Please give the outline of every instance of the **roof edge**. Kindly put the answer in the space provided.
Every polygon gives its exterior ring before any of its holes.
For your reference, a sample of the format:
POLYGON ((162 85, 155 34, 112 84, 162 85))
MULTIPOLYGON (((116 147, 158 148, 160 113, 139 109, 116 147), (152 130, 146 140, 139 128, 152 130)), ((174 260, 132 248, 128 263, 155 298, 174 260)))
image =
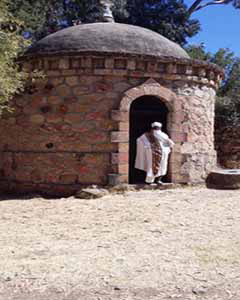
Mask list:
POLYGON ((19 58, 19 62, 22 62, 30 60, 35 60, 39 58, 62 57, 60 58, 69 57, 84 57, 88 56, 92 57, 115 58, 132 58, 152 61, 157 59, 158 62, 177 64, 185 65, 195 67, 203 67, 218 73, 224 76, 224 69, 213 63, 201 60, 196 59, 167 56, 146 55, 135 53, 137 54, 131 53, 119 53, 104 51, 106 52, 86 51, 74 51, 68 52, 59 52, 37 53, 26 53, 21 57, 19 58))

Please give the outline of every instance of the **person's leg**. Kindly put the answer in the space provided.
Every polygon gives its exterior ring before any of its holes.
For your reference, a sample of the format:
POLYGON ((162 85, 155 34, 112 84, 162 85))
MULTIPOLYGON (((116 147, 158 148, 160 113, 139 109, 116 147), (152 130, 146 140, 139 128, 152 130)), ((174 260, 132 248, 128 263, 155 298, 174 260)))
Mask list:
POLYGON ((148 176, 147 174, 145 181, 145 183, 150 184, 154 183, 154 181, 155 177, 153 176, 148 176))

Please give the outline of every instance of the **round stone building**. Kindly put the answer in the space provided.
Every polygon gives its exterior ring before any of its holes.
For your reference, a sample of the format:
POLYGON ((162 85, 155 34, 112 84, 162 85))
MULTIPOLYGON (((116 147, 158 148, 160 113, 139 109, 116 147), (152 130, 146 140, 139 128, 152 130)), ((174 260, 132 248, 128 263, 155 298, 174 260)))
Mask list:
POLYGON ((1 177, 0 184, 3 189, 18 191, 36 191, 63 194, 71 194, 82 186, 91 184, 102 185, 114 185, 120 183, 142 183, 144 174, 134 168, 137 137, 150 128, 151 121, 161 121, 164 129, 175 143, 169 162, 167 181, 175 183, 195 183, 204 181, 210 170, 215 167, 216 159, 213 136, 214 126, 214 112, 215 92, 223 76, 222 71, 217 66, 200 61, 191 60, 188 55, 181 47, 158 34, 147 29, 130 25, 114 23, 95 23, 75 26, 59 31, 44 38, 31 47, 23 58, 22 64, 29 71, 37 69, 44 72, 45 78, 37 82, 23 94, 16 97, 13 101, 14 112, 2 118, 0 122, 1 149, 0 172, 1 177))

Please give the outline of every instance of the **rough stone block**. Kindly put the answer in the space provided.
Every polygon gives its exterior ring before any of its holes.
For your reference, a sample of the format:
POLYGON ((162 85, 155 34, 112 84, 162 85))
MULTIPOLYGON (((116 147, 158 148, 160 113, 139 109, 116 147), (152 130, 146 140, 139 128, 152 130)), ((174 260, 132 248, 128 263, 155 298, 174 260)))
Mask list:
POLYGON ((180 124, 184 121, 185 113, 181 112, 183 111, 178 111, 174 114, 173 115, 173 120, 172 118, 173 123, 178 124, 180 124))
POLYGON ((125 76, 129 73, 127 73, 128 71, 127 70, 115 69, 113 71, 112 69, 112 74, 116 76, 125 76))
POLYGON ((98 82, 95 84, 95 88, 96 92, 104 92, 111 91, 112 89, 112 84, 103 82, 98 82))
POLYGON ((61 71, 62 76, 73 76, 83 74, 84 70, 78 69, 71 69, 69 70, 65 69, 61 71))
POLYGON ((70 58, 70 68, 74 68, 78 69, 81 68, 81 58, 77 57, 73 57, 75 58, 70 58))
POLYGON ((71 95, 71 91, 70 87, 65 84, 61 85, 56 88, 56 92, 59 96, 63 97, 67 97, 67 96, 71 95))
POLYGON ((128 122, 129 120, 129 113, 128 111, 116 110, 112 110, 111 115, 111 119, 115 121, 128 122))
POLYGON ((39 114, 35 114, 35 115, 30 116, 30 122, 34 124, 40 124, 44 123, 45 119, 43 115, 39 114))
POLYGON ((92 120, 104 120, 105 116, 105 114, 103 112, 99 111, 95 112, 91 112, 85 115, 85 120, 89 121, 92 120))
POLYGON ((80 113, 69 113, 64 116, 64 121, 68 123, 72 124, 81 123, 79 122, 83 121, 83 115, 80 113))
POLYGON ((136 61, 134 60, 128 60, 127 63, 127 69, 131 70, 135 70, 136 68, 136 61))
POLYGON ((138 70, 129 70, 129 77, 144 77, 145 73, 145 72, 138 70))
POLYGON ((61 123, 63 120, 63 118, 61 114, 60 115, 56 114, 48 114, 46 117, 47 122, 57 124, 57 123, 61 123))
POLYGON ((114 59, 112 58, 106 58, 105 61, 105 68, 108 69, 113 69, 114 67, 114 59))
POLYGON ((180 112, 181 114, 182 110, 182 107, 183 103, 182 99, 179 99, 179 97, 177 97, 174 102, 174 112, 177 113, 175 112, 180 112))
POLYGON ((118 185, 124 183, 128 183, 128 176, 126 175, 112 174, 108 174, 108 183, 111 187, 112 186, 118 185))
POLYGON ((128 164, 129 156, 129 155, 126 151, 124 154, 124 152, 122 153, 112 153, 111 157, 113 158, 111 160, 112 164, 128 164))
POLYGON ((114 86, 114 91, 116 92, 120 92, 122 93, 129 89, 130 89, 131 85, 126 82, 118 82, 120 83, 115 83, 114 86))
POLYGON ((49 77, 61 77, 62 75, 60 70, 47 70, 49 71, 45 71, 45 75, 49 77))
POLYGON ((98 187, 94 188, 90 187, 92 188, 85 188, 81 190, 78 191, 75 195, 76 198, 83 199, 96 199, 101 198, 109 194, 108 190, 104 189, 96 188, 98 187))
POLYGON ((118 125, 118 130, 121 131, 125 131, 129 132, 129 122, 119 122, 118 125))
POLYGON ((192 66, 186 66, 186 74, 188 75, 192 75, 193 74, 193 70, 192 66))
POLYGON ((145 61, 137 61, 136 64, 136 69, 137 71, 141 71, 145 72, 147 69, 147 62, 145 61))
POLYGON ((90 91, 90 87, 86 85, 80 85, 76 87, 73 89, 73 94, 77 96, 80 96, 85 94, 89 92, 90 91))
POLYGON ((113 143, 102 143, 104 144, 100 144, 92 145, 92 151, 97 152, 97 151, 102 152, 116 152, 118 149, 117 144, 113 143))
POLYGON ((86 57, 82 59, 82 67, 91 69, 92 67, 92 58, 86 57))
POLYGON ((117 167, 118 174, 128 174, 129 169, 129 165, 127 164, 118 164, 117 167))
POLYGON ((57 86, 63 83, 64 79, 63 75, 62 77, 50 78, 49 83, 54 86, 57 86))
MULTIPOLYGON (((107 69, 94 69, 94 74, 97 75, 108 75, 113 73, 114 71, 115 70, 107 69)), ((119 71, 121 71, 120 69, 119 71)))
POLYGON ((48 103, 51 104, 58 104, 62 102, 62 98, 59 96, 49 96, 47 99, 48 103))
POLYGON ((114 68, 117 69, 124 69, 122 70, 126 69, 127 65, 127 60, 125 59, 115 59, 114 62, 114 68))
POLYGON ((171 134, 171 138, 175 143, 179 143, 186 142, 187 140, 187 134, 182 132, 180 132, 172 131, 171 134))
POLYGON ((60 183, 67 184, 73 184, 77 183, 78 179, 78 175, 74 174, 64 174, 60 175, 59 179, 60 183))
POLYGON ((66 84, 72 87, 78 85, 79 85, 79 77, 77 76, 68 76, 70 77, 66 77, 65 82, 66 80, 66 84))
POLYGON ((45 59, 44 62, 44 68, 50 70, 55 70, 59 69, 59 60, 57 59, 45 59))
POLYGON ((173 64, 169 64, 171 63, 167 64, 166 71, 168 74, 176 74, 177 72, 177 65, 173 64))
POLYGON ((98 102, 104 98, 104 94, 100 94, 100 93, 98 94, 91 94, 83 95, 79 95, 78 101, 82 104, 85 105, 89 105, 89 106, 94 104, 95 105, 100 105, 96 102, 98 102))
POLYGON ((122 142, 128 142, 129 138, 129 136, 127 132, 123 132, 117 131, 119 132, 112 132, 111 135, 111 142, 115 142, 113 143, 119 142, 117 143, 122 142))
POLYGON ((92 59, 93 67, 93 68, 100 69, 104 69, 105 67, 105 58, 94 58, 92 59))
POLYGON ((128 153, 129 151, 129 143, 123 142, 125 143, 122 142, 118 144, 118 151, 119 153, 126 152, 128 153))
POLYGON ((186 183, 189 181, 185 181, 183 175, 179 174, 172 173, 171 176, 173 184, 174 183, 186 183))
POLYGON ((90 105, 83 104, 80 102, 74 102, 76 103, 72 103, 71 105, 68 105, 68 109, 69 113, 83 113, 90 112, 88 111, 92 108, 88 106, 90 105))
POLYGON ((141 93, 143 93, 142 90, 141 90, 138 88, 132 88, 132 89, 126 92, 125 95, 132 100, 134 100, 139 97, 144 95, 141 93))
POLYGON ((57 113, 64 114, 68 112, 69 110, 68 106, 64 104, 60 105, 57 107, 57 113))
POLYGON ((59 69, 69 69, 69 59, 67 58, 62 58, 61 60, 60 58, 59 65, 59 69))
POLYGON ((155 72, 157 67, 156 63, 154 62, 148 62, 147 67, 147 71, 151 73, 151 72, 155 72))

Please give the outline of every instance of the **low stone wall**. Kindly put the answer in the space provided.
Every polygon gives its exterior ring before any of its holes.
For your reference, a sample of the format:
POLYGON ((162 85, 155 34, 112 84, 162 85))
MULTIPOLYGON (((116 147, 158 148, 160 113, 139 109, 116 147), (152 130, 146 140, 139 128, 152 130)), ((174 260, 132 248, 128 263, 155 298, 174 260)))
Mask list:
POLYGON ((215 146, 217 153, 218 163, 221 167, 233 169, 240 168, 240 126, 230 127, 225 127, 223 128, 219 125, 217 125, 215 129, 215 146))

